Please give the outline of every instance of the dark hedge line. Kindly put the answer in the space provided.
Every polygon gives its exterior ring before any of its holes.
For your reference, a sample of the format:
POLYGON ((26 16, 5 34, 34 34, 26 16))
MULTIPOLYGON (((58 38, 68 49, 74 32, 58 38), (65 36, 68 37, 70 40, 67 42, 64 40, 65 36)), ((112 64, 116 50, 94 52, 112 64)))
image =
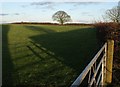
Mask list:
POLYGON ((97 34, 98 38, 102 44, 103 43, 106 42, 108 39, 116 41, 115 42, 115 50, 120 50, 119 48, 120 44, 120 24, 114 23, 98 23, 94 24, 94 25, 97 30, 97 34))
POLYGON ((98 23, 94 24, 94 25, 97 30, 97 34, 98 38, 100 41, 100 43, 104 43, 105 42, 109 39, 115 40, 114 41, 115 45, 114 46, 114 52, 113 67, 113 81, 112 85, 115 85, 115 87, 119 85, 120 87, 120 78, 116 78, 119 77, 120 77, 120 73, 119 75, 120 71, 120 24, 114 23, 98 23))
MULTIPOLYGON (((60 25, 62 24, 56 23, 45 22, 41 23, 43 22, 38 23, 40 22, 15 22, 10 24, 36 24, 49 25, 60 25)), ((80 25, 87 26, 85 25, 91 26, 94 24, 90 24, 80 23, 67 23, 65 24, 64 25, 80 25)), ((63 25, 62 25, 62 26, 63 26, 63 25)))
POLYGON ((105 41, 109 39, 111 39, 117 41, 115 40, 120 40, 117 38, 120 38, 119 36, 120 32, 119 34, 120 30, 120 24, 114 23, 97 23, 95 24, 94 25, 96 29, 97 27, 97 31, 98 37, 101 41, 105 41))

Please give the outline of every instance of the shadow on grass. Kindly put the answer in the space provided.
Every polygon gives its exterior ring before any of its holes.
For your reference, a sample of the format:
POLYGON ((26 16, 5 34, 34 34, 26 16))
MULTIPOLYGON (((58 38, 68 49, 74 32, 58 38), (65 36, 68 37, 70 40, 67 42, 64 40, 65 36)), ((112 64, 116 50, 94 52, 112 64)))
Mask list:
POLYGON ((41 46, 36 44, 35 42, 31 41, 29 42, 31 43, 39 49, 43 51, 45 53, 52 57, 57 58, 54 54, 50 52, 46 49, 45 49, 41 46))
POLYGON ((55 31, 48 29, 38 26, 39 27, 35 26, 26 26, 26 28, 33 30, 39 31, 40 32, 51 33, 55 33, 55 31))
MULTIPOLYGON (((57 55, 56 59, 61 61, 61 62, 69 67, 70 67, 75 70, 76 70, 76 71, 79 75, 80 73, 90 61, 94 56, 98 50, 99 49, 98 42, 96 36, 96 30, 93 28, 87 28, 79 29, 71 31, 58 33, 50 30, 51 29, 45 29, 40 27, 34 26, 30 26, 28 27, 27 25, 27 28, 32 30, 34 31, 36 30, 40 32, 43 31, 47 33, 48 34, 34 36, 28 37, 34 42, 34 46, 36 44, 38 44, 45 48, 46 50, 47 48, 46 52, 49 51, 53 52, 55 55, 56 57, 57 55)), ((41 49, 40 47, 37 48, 41 49)))
POLYGON ((29 46, 26 47, 33 52, 38 58, 42 58, 41 55, 40 55, 35 51, 33 50, 35 49, 33 49, 29 46))
POLYGON ((12 87, 13 85, 13 76, 12 76, 14 71, 14 67, 13 62, 12 62, 10 53, 8 45, 8 39, 9 25, 3 25, 2 28, 2 85, 3 87, 7 87, 11 86, 12 87))

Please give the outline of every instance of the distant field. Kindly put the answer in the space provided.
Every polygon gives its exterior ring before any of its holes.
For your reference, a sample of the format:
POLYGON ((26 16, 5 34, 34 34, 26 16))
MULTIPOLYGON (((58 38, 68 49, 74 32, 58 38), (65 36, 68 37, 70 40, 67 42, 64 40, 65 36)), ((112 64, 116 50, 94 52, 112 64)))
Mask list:
POLYGON ((3 67, 3 84, 10 85, 10 84, 17 85, 50 85, 48 86, 57 85, 64 85, 69 86, 76 78, 90 61, 98 50, 99 46, 98 45, 98 41, 96 37, 96 31, 93 27, 89 26, 78 26, 72 25, 68 26, 44 25, 32 25, 28 24, 24 25, 16 24, 11 24, 7 25, 3 25, 2 28, 2 47, 3 63, 2 61, 3 67))

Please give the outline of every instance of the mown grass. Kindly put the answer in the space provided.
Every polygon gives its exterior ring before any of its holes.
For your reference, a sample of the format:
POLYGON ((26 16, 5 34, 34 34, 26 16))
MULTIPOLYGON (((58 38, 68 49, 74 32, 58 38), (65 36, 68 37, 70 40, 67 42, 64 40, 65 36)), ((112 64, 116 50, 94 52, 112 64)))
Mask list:
POLYGON ((3 67, 3 85, 12 85, 16 86, 17 85, 36 86, 46 85, 51 86, 55 85, 56 86, 69 86, 76 78, 90 61, 99 49, 98 41, 96 37, 96 31, 93 27, 89 26, 73 26, 75 25, 65 26, 45 25, 20 25, 11 24, 7 25, 3 25, 2 28, 2 40, 3 40, 2 44, 3 44, 2 48, 3 62, 2 61, 3 67))

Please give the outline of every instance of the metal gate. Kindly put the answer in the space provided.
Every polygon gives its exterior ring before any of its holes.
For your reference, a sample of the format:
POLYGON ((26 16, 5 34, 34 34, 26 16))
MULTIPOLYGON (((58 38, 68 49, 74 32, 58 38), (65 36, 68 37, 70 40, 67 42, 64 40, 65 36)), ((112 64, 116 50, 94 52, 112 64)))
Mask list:
POLYGON ((99 51, 94 57, 91 61, 82 72, 73 83, 71 86, 72 87, 76 87, 80 86, 81 87, 80 85, 81 85, 86 76, 87 76, 87 80, 84 81, 87 81, 87 84, 84 85, 87 85, 89 87, 94 87, 92 86, 97 87, 95 86, 99 87, 104 85, 104 78, 106 78, 106 64, 107 50, 107 43, 105 43, 99 51))

